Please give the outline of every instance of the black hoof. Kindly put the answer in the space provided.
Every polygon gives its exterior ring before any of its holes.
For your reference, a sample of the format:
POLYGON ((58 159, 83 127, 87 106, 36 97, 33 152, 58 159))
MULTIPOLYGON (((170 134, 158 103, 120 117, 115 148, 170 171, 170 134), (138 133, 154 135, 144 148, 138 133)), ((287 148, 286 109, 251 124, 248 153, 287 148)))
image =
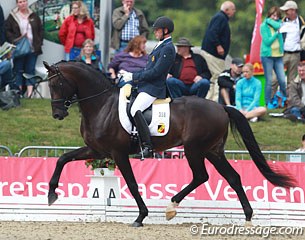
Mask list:
POLYGON ((144 226, 143 223, 134 222, 131 226, 134 227, 143 227, 144 226))
POLYGON ((50 206, 58 199, 58 195, 55 193, 49 193, 48 198, 48 205, 50 206))

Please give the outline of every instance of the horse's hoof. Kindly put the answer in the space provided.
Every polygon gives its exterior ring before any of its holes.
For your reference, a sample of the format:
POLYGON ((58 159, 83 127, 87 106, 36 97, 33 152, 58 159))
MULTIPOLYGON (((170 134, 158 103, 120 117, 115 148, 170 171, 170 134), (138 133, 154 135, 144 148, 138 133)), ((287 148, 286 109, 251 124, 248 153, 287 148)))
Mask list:
POLYGON ((172 210, 174 211, 170 211, 166 212, 166 220, 168 220, 168 221, 172 219, 176 216, 177 212, 176 210, 172 210))
POLYGON ((58 198, 58 194, 54 193, 49 193, 48 198, 48 205, 51 206, 58 198))
POLYGON ((252 227, 253 226, 252 221, 246 221, 245 223, 245 227, 252 227))
POLYGON ((133 223, 131 226, 136 228, 145 226, 142 224, 144 223, 134 222, 133 223))
POLYGON ((166 220, 168 220, 168 221, 175 217, 177 213, 176 209, 175 209, 179 204, 175 202, 171 202, 166 209, 165 214, 166 212, 166 220))

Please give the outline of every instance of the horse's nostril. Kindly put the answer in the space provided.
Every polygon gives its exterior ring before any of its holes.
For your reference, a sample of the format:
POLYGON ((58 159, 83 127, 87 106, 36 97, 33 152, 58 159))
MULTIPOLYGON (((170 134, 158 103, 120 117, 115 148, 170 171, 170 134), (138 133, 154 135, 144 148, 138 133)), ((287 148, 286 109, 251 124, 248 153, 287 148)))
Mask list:
POLYGON ((53 114, 53 118, 56 119, 60 118, 59 117, 59 114, 53 114))

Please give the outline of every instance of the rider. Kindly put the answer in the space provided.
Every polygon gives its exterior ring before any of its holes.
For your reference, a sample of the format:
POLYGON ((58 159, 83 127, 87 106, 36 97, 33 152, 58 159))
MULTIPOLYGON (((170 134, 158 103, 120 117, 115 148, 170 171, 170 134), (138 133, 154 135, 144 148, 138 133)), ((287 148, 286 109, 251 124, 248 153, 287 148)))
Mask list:
POLYGON ((144 157, 152 157, 153 150, 152 142, 150 136, 150 131, 142 113, 145 110, 158 98, 162 99, 166 98, 166 78, 175 58, 175 49, 172 41, 171 34, 174 29, 174 23, 170 18, 164 16, 157 18, 152 27, 156 38, 159 41, 149 56, 145 69, 138 72, 132 73, 124 71, 120 72, 125 82, 132 81, 138 86, 138 94, 131 108, 131 114, 134 119, 142 146, 142 153, 144 157))

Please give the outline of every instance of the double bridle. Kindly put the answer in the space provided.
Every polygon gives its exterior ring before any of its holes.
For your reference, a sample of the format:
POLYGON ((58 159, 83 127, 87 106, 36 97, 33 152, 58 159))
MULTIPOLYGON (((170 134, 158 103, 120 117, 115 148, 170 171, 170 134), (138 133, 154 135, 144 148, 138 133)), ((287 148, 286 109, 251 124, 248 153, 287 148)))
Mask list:
MULTIPOLYGON (((104 90, 103 91, 93 95, 79 99, 74 99, 66 98, 62 97, 61 99, 54 99, 56 100, 51 99, 51 103, 63 103, 64 107, 68 108, 72 106, 72 104, 82 102, 99 96, 110 90, 110 88, 108 88, 104 90)), ((59 68, 56 63, 56 65, 54 65, 55 71, 56 73, 51 76, 50 76, 47 78, 48 82, 52 79, 56 77, 59 77, 59 84, 61 88, 62 92, 62 94, 60 95, 64 96, 62 87, 64 82, 66 82, 69 86, 73 88, 73 87, 70 82, 66 79, 59 69, 59 68)))

